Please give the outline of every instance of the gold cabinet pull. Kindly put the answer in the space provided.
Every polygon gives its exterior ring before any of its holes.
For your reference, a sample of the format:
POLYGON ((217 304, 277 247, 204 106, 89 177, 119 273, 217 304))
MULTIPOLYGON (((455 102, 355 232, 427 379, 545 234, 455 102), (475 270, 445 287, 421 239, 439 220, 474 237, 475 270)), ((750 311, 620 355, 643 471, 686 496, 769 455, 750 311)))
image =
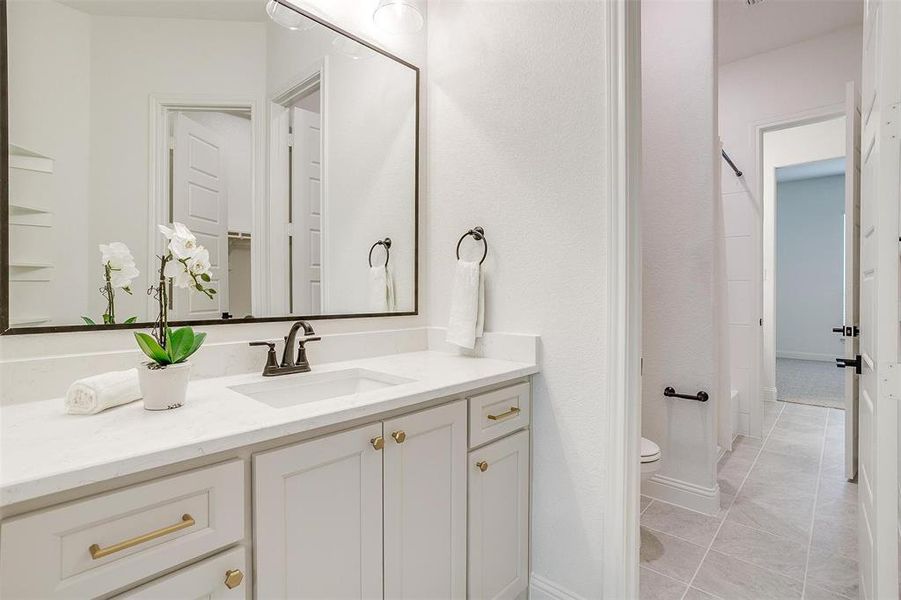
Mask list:
POLYGON ((370 442, 372 446, 376 450, 382 450, 384 446, 384 440, 383 436, 379 435, 371 439, 370 442))
POLYGON ((480 461, 476 463, 476 467, 482 472, 483 472, 487 471, 488 467, 489 466, 487 461, 480 461))
POLYGON ((225 584, 228 589, 233 589, 241 584, 243 580, 244 576, 243 572, 238 569, 233 569, 226 571, 225 584))
POLYGON ((400 444, 404 443, 405 439, 406 439, 406 435, 404 431, 396 431, 391 434, 394 439, 396 443, 400 444))
POLYGON ((167 535, 195 525, 195 519, 188 513, 182 515, 181 521, 179 523, 158 529, 115 544, 105 548, 101 548, 97 543, 93 544, 89 547, 89 551, 93 560, 96 560, 135 546, 167 535))
POLYGON ((487 417, 490 420, 496 421, 505 419, 509 417, 514 416, 520 413, 521 409, 517 407, 510 407, 508 411, 497 415, 488 414, 487 417))

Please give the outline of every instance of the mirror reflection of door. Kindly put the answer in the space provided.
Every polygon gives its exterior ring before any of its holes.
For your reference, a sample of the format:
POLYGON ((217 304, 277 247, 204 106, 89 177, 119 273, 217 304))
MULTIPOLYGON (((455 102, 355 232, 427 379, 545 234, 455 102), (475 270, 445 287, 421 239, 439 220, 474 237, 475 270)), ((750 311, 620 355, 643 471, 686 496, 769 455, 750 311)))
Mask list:
POLYGON ((251 313, 249 294, 251 267, 249 243, 252 223, 251 208, 252 187, 250 115, 240 111, 196 111, 174 113, 170 145, 171 175, 171 220, 185 224, 210 253, 212 280, 209 285, 219 292, 212 298, 183 289, 174 289, 171 298, 170 317, 174 320, 217 319, 227 313, 243 316, 251 313))
POLYGON ((294 101, 291 111, 291 127, 293 142, 291 150, 291 178, 289 211, 291 256, 290 263, 291 295, 290 312, 296 314, 319 314, 322 310, 322 268, 323 228, 322 207, 322 115, 320 87, 318 83, 294 101))

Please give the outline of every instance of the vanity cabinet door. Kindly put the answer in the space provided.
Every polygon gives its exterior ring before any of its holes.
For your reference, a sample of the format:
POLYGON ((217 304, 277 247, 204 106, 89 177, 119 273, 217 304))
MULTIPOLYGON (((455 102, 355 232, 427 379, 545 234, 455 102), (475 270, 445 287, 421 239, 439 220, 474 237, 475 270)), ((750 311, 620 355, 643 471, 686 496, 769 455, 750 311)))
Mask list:
POLYGON ((385 597, 394 600, 452 599, 466 597, 466 499, 467 413, 465 400, 453 403, 384 422, 385 442, 384 468, 385 534, 385 597))
POLYGON ((469 480, 469 537, 468 576, 469 598, 473 600, 512 600, 524 592, 528 585, 529 513, 529 431, 523 431, 470 452, 468 468, 469 480))
POLYGON ((256 597, 261 600, 278 599, 374 599, 382 597, 382 457, 381 444, 373 442, 382 435, 382 426, 378 423, 254 456, 254 520, 256 597))

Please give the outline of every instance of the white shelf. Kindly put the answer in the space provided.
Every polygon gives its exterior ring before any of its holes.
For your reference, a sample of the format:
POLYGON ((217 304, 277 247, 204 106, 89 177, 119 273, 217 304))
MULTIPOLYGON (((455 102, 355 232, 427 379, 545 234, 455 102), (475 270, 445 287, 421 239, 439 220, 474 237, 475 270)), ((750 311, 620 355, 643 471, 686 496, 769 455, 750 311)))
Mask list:
POLYGON ((54 169, 54 160, 49 157, 13 144, 9 144, 9 167, 46 173, 53 173, 54 169))
POLYGON ((9 205, 10 213, 11 215, 16 214, 52 214, 51 210, 34 207, 16 203, 11 201, 9 205))
POLYGON ((54 264, 40 261, 18 260, 11 260, 9 264, 10 268, 33 269, 49 268, 53 268, 54 264))

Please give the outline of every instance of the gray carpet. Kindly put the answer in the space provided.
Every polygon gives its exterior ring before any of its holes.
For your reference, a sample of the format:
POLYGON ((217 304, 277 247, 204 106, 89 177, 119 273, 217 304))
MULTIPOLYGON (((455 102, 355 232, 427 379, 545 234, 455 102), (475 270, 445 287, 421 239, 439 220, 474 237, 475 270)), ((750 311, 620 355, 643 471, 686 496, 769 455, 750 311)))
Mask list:
POLYGON ((844 369, 839 369, 831 362, 776 358, 776 380, 778 401, 812 405, 841 409, 844 410, 844 369))

